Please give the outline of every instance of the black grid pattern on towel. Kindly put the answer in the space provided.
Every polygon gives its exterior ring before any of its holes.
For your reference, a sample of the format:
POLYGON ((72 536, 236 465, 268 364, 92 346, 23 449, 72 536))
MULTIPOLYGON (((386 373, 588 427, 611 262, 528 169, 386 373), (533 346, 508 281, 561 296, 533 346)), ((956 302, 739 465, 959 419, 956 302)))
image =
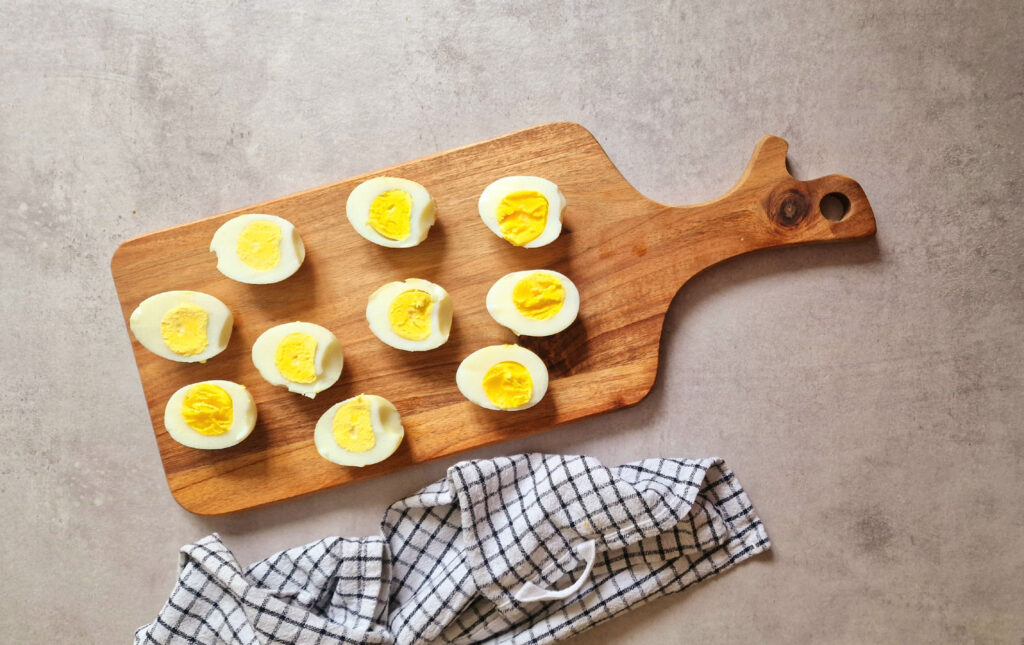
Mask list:
POLYGON ((543 644, 565 639, 655 598, 681 590, 770 547, 768 536, 737 479, 721 460, 650 459, 609 469, 588 457, 531 454, 457 463, 446 478, 387 508, 379 537, 356 539, 332 537, 280 552, 243 570, 216 534, 182 548, 178 583, 155 621, 136 632, 135 644, 222 643, 250 645, 261 643, 492 643, 543 644), (517 601, 516 592, 527 583, 555 589, 570 586, 585 570, 575 547, 593 540, 597 554, 590 576, 575 593, 563 599, 531 602, 517 601))

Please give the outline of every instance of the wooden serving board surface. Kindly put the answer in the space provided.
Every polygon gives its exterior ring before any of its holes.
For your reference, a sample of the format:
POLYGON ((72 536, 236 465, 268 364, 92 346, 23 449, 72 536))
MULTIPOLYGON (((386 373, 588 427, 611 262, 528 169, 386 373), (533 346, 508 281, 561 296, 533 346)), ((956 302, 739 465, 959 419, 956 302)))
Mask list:
POLYGON ((679 288, 699 271, 728 258, 766 247, 863 238, 876 232, 872 210, 859 184, 846 176, 832 175, 805 182, 795 180, 786 170, 786 141, 768 135, 757 143, 752 159, 736 186, 716 200, 695 206, 667 206, 643 197, 621 176, 593 136, 574 123, 551 123, 128 240, 115 251, 111 267, 125 320, 143 299, 158 292, 181 289, 207 292, 227 304, 236 319, 228 349, 205 364, 182 364, 159 358, 131 339, 170 491, 183 507, 198 514, 220 514, 251 508, 376 476, 637 403, 648 393, 656 377, 660 335, 667 308, 679 288), (466 401, 455 387, 455 372, 462 358, 484 345, 516 342, 516 336, 489 318, 484 296, 494 281, 509 271, 550 268, 568 275, 579 288, 582 303, 578 320, 564 332, 544 339, 520 338, 519 343, 536 351, 549 367, 551 382, 546 398, 529 410, 513 413, 484 410, 466 401), (307 248, 306 261, 295 275, 276 285, 246 285, 220 275, 208 242, 224 220, 244 213, 273 213, 294 222, 307 248), (297 320, 314 322, 334 331, 344 349, 345 367, 338 383, 311 400, 265 383, 251 363, 250 348, 260 333, 275 324, 297 320), (173 441, 162 426, 165 403, 174 391, 191 382, 223 378, 247 385, 256 400, 259 419, 253 434, 238 446, 220 451, 192 450, 173 441), (413 277, 440 283, 452 296, 455 313, 450 341, 436 350, 414 354, 389 348, 372 335, 365 320, 366 297, 382 283, 413 277), (438 220, 424 244, 410 249, 390 249, 371 244, 355 233, 343 212, 348 194, 361 180, 380 175, 400 176, 422 183, 437 201, 438 220), (319 416, 335 402, 362 393, 379 394, 397 405, 407 434, 393 457, 366 468, 339 467, 319 457, 311 432, 319 416), (485 185, 506 175, 538 175, 556 182, 567 198, 563 233, 553 244, 537 249, 515 248, 490 233, 477 214, 477 200, 485 185), (824 218, 818 204, 829 192, 846 196, 850 209, 840 222, 824 218))

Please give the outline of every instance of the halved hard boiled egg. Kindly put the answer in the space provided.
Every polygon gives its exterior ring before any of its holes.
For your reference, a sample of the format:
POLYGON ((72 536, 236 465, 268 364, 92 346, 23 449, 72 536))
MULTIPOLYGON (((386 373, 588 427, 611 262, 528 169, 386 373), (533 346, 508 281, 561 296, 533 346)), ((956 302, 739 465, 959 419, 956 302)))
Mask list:
POLYGON ((548 372, 544 363, 534 352, 517 345, 494 345, 477 350, 463 360, 457 370, 456 381, 459 391, 470 401, 482 407, 494 410, 516 411, 529 408, 537 404, 545 395, 548 385, 548 372))
POLYGON ((394 405, 381 396, 361 394, 331 406, 319 419, 314 430, 314 442, 321 457, 340 465, 361 467, 379 462, 392 455, 403 440, 404 430, 400 416, 394 405))
POLYGON ((305 248, 297 231, 289 221, 277 216, 265 214, 245 214, 230 219, 218 228, 211 241, 210 250, 217 255, 217 269, 228 278, 248 284, 267 284, 279 282, 291 276, 299 269, 305 258, 305 248))
POLYGON ((306 322, 291 322, 272 327, 261 334, 252 346, 252 360, 262 377, 273 385, 286 387, 290 391, 312 398, 338 381, 343 367, 343 354, 341 346, 334 334, 322 326, 306 322))
POLYGON ((486 296, 486 308, 495 321, 519 335, 539 337, 552 335, 565 329, 576 319, 579 309, 579 293, 573 282, 563 274, 549 270, 529 270, 510 273, 497 280, 486 296))
POLYGON ((218 299, 205 293, 190 291, 169 291, 154 295, 144 300, 130 315, 129 326, 136 339, 148 350, 167 359, 180 362, 203 362, 223 351, 227 346, 233 327, 233 316, 225 304, 218 299))
POLYGON ((369 297, 366 312, 366 316, 371 330, 381 341, 394 348, 407 351, 424 351, 439 347, 448 340, 453 316, 452 301, 447 291, 438 285, 425 280, 412 278, 404 281, 388 283, 374 291, 369 297))
POLYGON ((546 179, 532 176, 509 176, 497 180, 486 187, 479 198, 478 207, 480 216, 490 230, 513 245, 531 248, 543 246, 552 242, 559 236, 562 226, 562 218, 566 203, 565 197, 554 183, 546 179))
POLYGON ((423 186, 411 180, 394 177, 376 177, 359 184, 349 195, 346 205, 346 214, 355 231, 369 241, 385 247, 404 248, 418 245, 427 237, 430 228, 435 222, 436 203, 423 186))
POLYGON ((164 422, 165 428, 173 439, 186 446, 199 449, 221 449, 236 445, 249 436, 255 426, 257 414, 254 398, 244 386, 230 381, 212 380, 188 385, 177 390, 169 399, 165 409, 164 422))

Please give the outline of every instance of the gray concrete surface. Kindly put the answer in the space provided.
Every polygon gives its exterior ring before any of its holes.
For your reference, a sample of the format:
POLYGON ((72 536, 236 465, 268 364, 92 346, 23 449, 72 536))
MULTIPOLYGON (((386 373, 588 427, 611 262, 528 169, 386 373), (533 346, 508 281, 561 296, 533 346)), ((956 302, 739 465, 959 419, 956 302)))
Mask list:
POLYGON ((436 463, 382 479, 234 517, 202 518, 181 510, 168 494, 108 268, 114 247, 132 236, 550 120, 576 120, 591 129, 629 180, 651 198, 682 204, 709 200, 733 184, 759 135, 772 132, 790 140, 793 171, 803 179, 840 171, 861 181, 878 216, 879 236, 870 242, 764 252, 712 268, 679 293, 665 327, 661 372, 652 395, 635 408, 467 455, 477 457, 532 450, 591 454, 611 464, 656 455, 725 457, 746 485, 775 543, 774 553, 597 628, 577 642, 1021 643, 1024 638, 1024 146, 1024 6, 1019 2, 792 3, 755 7, 729 3, 566 4, 376 3, 337 9, 305 0, 285 3, 7 2, 0 9, 0 296, 0 446, 0 630, 6 643, 127 643, 136 627, 153 619, 173 584, 178 546, 218 530, 243 562, 329 534, 371 535, 386 504, 441 476, 448 463, 436 463))

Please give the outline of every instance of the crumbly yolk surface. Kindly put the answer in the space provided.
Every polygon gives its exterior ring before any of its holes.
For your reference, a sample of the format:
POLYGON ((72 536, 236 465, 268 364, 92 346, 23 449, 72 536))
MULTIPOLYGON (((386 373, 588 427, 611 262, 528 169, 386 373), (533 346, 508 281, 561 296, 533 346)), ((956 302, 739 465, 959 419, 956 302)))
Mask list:
POLYGON ((532 241, 541 235, 545 228, 548 214, 548 202, 544 195, 536 191, 528 190, 512 192, 506 195, 498 206, 496 214, 498 225, 504 239, 517 246, 522 246, 532 241))
POLYGON ((565 288, 557 278, 549 274, 537 272, 518 281, 513 289, 513 302, 517 310, 525 317, 536 320, 547 320, 553 317, 562 309, 565 299, 565 288))
POLYGON ((431 332, 431 313, 433 306, 433 301, 430 295, 425 291, 417 289, 412 289, 403 292, 393 299, 389 308, 388 317, 391 328, 397 335, 407 340, 420 341, 427 339, 431 332))
POLYGON ((209 316, 206 310, 194 303, 184 303, 170 309, 164 314, 160 324, 161 336, 166 346, 174 353, 183 356, 194 356, 205 350, 208 344, 207 331, 209 316))
POLYGON ((318 344, 316 339, 308 334, 295 332, 285 336, 277 346, 275 354, 275 364, 282 376, 288 380, 297 383, 306 384, 313 383, 317 377, 315 360, 318 344))
POLYGON ((181 408, 181 414, 186 424, 198 433, 207 436, 218 436, 226 434, 231 428, 233 421, 233 403, 230 395, 224 388, 210 383, 201 383, 187 389, 181 408))
POLYGON ((529 401, 532 395, 532 379, 528 370, 518 362, 510 361, 503 361, 494 365, 485 373, 482 383, 485 394, 492 403, 502 409, 510 409, 520 407, 529 401))
POLYGON ((279 264, 281 257, 280 243, 282 238, 282 232, 280 226, 273 222, 263 220, 252 222, 245 226, 238 238, 236 249, 239 259, 249 267, 255 270, 264 271, 275 267, 279 264))
POLYGON ((411 227, 412 195, 402 190, 391 190, 378 195, 371 204, 369 212, 368 224, 377 232, 383 236, 396 241, 404 240, 410 235, 411 227))
POLYGON ((364 396, 360 396, 341 406, 335 414, 332 424, 333 435, 336 442, 340 447, 350 452, 361 453, 372 449, 376 443, 371 420, 370 402, 364 396))

